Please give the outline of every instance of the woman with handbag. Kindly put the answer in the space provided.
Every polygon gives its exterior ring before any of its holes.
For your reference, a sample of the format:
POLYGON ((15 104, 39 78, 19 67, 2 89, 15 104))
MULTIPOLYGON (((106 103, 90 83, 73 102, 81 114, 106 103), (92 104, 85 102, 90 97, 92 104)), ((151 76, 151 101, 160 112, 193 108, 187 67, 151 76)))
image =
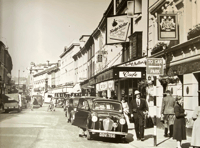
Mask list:
POLYGON ((200 139, 199 141, 200 133, 200 106, 197 106, 194 111, 193 114, 192 118, 193 118, 194 121, 195 119, 193 126, 192 133, 191 146, 193 146, 195 148, 199 148, 200 146, 200 139))
POLYGON ((185 110, 183 108, 183 98, 180 96, 179 95, 176 99, 176 103, 174 109, 175 117, 173 133, 173 139, 176 139, 177 143, 177 148, 181 148, 181 142, 182 140, 186 140, 186 127, 185 116, 188 114, 185 114, 185 110))

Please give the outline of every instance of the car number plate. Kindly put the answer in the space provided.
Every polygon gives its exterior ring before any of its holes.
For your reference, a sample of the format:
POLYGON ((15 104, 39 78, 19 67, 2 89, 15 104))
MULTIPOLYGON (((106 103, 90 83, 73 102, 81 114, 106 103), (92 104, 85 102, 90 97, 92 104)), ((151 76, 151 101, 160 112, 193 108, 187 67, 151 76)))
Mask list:
POLYGON ((115 138, 115 134, 105 133, 100 133, 99 135, 100 137, 104 137, 115 138))

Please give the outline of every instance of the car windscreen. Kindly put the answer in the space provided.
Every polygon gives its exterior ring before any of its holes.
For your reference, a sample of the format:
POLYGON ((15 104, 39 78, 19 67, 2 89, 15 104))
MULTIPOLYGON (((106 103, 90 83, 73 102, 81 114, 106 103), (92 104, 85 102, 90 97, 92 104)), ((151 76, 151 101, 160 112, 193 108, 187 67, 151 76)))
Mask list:
POLYGON ((122 107, 121 103, 117 102, 102 101, 95 101, 94 104, 93 109, 96 110, 104 110, 115 111, 122 112, 122 107))

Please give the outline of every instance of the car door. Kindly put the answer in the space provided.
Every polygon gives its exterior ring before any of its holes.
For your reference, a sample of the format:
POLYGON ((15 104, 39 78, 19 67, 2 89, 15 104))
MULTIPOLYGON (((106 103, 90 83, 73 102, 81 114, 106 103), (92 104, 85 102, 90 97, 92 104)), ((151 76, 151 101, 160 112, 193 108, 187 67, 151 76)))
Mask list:
POLYGON ((90 112, 90 110, 88 102, 86 99, 81 98, 80 100, 79 98, 79 104, 78 102, 77 110, 75 114, 75 118, 73 124, 74 125, 82 128, 86 128, 87 119, 90 112))

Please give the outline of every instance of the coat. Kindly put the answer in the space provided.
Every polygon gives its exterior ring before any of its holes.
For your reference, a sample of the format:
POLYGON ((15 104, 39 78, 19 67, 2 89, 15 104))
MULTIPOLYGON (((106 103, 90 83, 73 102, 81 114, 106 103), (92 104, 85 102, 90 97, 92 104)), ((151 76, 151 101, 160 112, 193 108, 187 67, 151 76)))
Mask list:
POLYGON ((173 130, 173 139, 176 139, 177 141, 186 140, 186 125, 185 118, 186 114, 184 114, 185 110, 182 108, 184 107, 179 104, 177 102, 174 108, 175 118, 173 130))
POLYGON ((199 141, 200 133, 200 106, 197 106, 195 109, 194 113, 193 114, 193 118, 197 120, 194 121, 192 132, 192 136, 191 145, 193 146, 200 147, 200 139, 199 141))
POLYGON ((134 116, 134 118, 139 118, 137 117, 141 118, 140 117, 144 118, 145 117, 143 112, 150 110, 148 108, 148 107, 147 103, 145 99, 141 98, 140 100, 140 104, 138 108, 137 106, 136 99, 133 99, 130 103, 129 108, 130 114, 133 114, 134 116))
POLYGON ((176 99, 171 96, 167 96, 163 98, 162 103, 161 110, 161 114, 174 114, 174 109, 175 103, 176 101, 174 100, 176 99))

